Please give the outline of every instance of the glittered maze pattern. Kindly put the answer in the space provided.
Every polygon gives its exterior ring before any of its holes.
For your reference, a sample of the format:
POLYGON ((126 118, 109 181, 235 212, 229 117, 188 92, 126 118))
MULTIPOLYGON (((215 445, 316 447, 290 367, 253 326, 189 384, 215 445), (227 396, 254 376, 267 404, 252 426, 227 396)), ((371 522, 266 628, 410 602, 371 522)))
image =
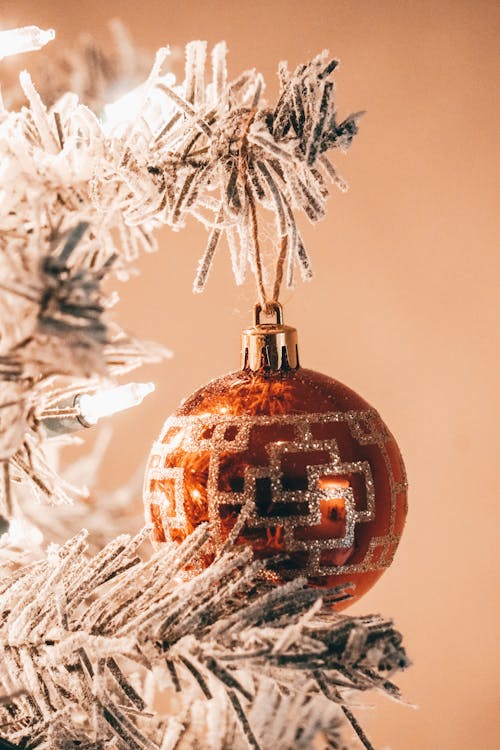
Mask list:
POLYGON ((146 512, 150 519, 162 523, 165 539, 172 539, 171 531, 186 529, 184 467, 172 465, 172 455, 207 452, 209 456, 207 486, 208 516, 212 526, 215 549, 221 549, 226 541, 222 532, 221 509, 236 506, 241 509, 230 537, 235 539, 244 528, 279 529, 282 536, 282 551, 307 553, 306 575, 319 576, 372 571, 388 567, 391 563, 401 534, 395 527, 397 501, 407 490, 405 470, 401 460, 395 471, 386 444, 393 439, 375 410, 270 416, 237 416, 217 415, 173 416, 166 421, 160 436, 153 446, 146 475, 144 494, 146 512), (344 461, 333 433, 342 424, 348 428, 350 435, 359 446, 367 445, 376 446, 384 463, 389 485, 390 508, 388 526, 382 535, 372 536, 363 559, 353 564, 327 565, 320 558, 325 550, 336 550, 348 560, 355 541, 356 526, 374 521, 377 506, 371 465, 368 460, 344 461), (227 456, 237 456, 251 450, 256 430, 260 429, 259 440, 263 439, 261 428, 270 428, 269 435, 282 432, 288 439, 270 439, 263 445, 268 460, 262 465, 245 465, 241 486, 235 491, 220 491, 220 473, 227 456), (340 499, 343 511, 343 533, 332 538, 315 537, 314 527, 319 528, 325 502, 340 499), (300 489, 288 489, 283 467, 286 456, 302 455, 306 460, 309 453, 312 461, 306 468, 306 486, 300 489), (275 511, 271 518, 259 512, 256 502, 258 482, 266 481, 275 511), (296 512, 279 515, 279 508, 296 507, 296 512), (356 479, 357 493, 353 492, 352 482, 345 481, 346 476, 356 479), (317 464, 317 455, 327 456, 327 460, 317 464), (153 507, 160 516, 153 519, 153 507))

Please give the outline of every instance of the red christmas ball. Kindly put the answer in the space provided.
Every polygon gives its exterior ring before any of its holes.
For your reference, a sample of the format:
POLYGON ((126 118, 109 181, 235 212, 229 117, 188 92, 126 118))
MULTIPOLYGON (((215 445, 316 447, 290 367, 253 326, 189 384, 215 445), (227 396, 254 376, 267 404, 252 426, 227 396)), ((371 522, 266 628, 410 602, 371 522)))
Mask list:
POLYGON ((145 483, 145 504, 156 542, 181 541, 200 523, 210 521, 212 552, 201 562, 206 566, 229 539, 238 544, 250 544, 256 556, 268 559, 276 581, 285 581, 304 574, 311 585, 330 588, 348 582, 353 584, 351 603, 368 590, 392 562, 404 525, 407 510, 405 469, 397 444, 377 412, 351 389, 328 376, 299 367, 293 329, 279 323, 275 327, 284 332, 284 345, 272 326, 258 323, 246 333, 245 368, 212 381, 185 400, 175 414, 167 420, 149 458, 145 483), (250 338, 257 331, 266 336, 264 342, 250 338))

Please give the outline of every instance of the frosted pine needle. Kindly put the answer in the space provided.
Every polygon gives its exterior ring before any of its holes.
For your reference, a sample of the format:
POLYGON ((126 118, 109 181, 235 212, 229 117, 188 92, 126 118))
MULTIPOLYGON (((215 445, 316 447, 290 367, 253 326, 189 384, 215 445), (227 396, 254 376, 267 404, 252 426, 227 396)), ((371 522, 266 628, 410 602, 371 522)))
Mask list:
POLYGON ((109 543, 94 557, 88 557, 85 531, 63 545, 50 547, 47 558, 21 568, 0 582, 0 685, 6 699, 0 707, 2 733, 11 741, 49 749, 68 747, 77 741, 89 747, 150 748, 190 748, 200 743, 207 750, 230 748, 310 748, 319 731, 337 744, 342 715, 338 707, 351 691, 363 691, 375 687, 397 698, 400 694, 388 677, 408 664, 399 635, 389 622, 373 616, 357 618, 335 615, 321 604, 321 591, 305 588, 302 579, 269 592, 260 576, 263 563, 251 562, 249 550, 230 551, 196 577, 182 576, 182 566, 192 564, 206 541, 208 529, 201 527, 181 545, 163 549, 142 562, 140 552, 147 530, 132 538, 124 534, 109 543))

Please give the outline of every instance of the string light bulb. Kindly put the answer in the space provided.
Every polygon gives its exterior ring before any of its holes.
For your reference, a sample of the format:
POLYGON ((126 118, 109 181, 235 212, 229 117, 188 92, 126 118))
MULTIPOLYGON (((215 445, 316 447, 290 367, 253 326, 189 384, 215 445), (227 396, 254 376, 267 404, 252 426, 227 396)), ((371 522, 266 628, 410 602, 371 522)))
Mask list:
POLYGON ((26 52, 35 51, 40 49, 55 38, 55 32, 53 29, 43 30, 36 26, 27 26, 8 30, 0 31, 0 60, 6 57, 26 52))
POLYGON ((98 391, 92 394, 84 393, 63 401, 53 408, 42 413, 40 419, 48 436, 53 437, 67 434, 86 427, 93 427, 101 418, 109 416, 140 404, 146 396, 155 390, 155 385, 151 382, 148 383, 130 383, 98 391))
MULTIPOLYGON (((148 117, 156 117, 160 122, 162 117, 166 118, 174 112, 175 108, 171 101, 167 99, 157 87, 153 88, 146 82, 126 92, 116 100, 105 105, 102 120, 103 126, 106 132, 112 132, 116 135, 116 129, 124 128, 129 123, 137 118, 143 109, 146 99, 149 103, 148 117)), ((157 83, 170 87, 175 86, 176 78, 172 72, 159 77, 157 83)))
POLYGON ((2 543, 16 547, 25 548, 29 545, 32 549, 41 545, 44 537, 42 531, 36 526, 28 521, 24 518, 17 518, 15 517, 8 520, 2 518, 2 523, 0 527, 0 538, 2 543))
POLYGON ((148 383, 131 383, 100 391, 93 394, 82 394, 77 398, 77 402, 80 413, 80 421, 86 426, 94 426, 102 417, 106 417, 140 404, 147 395, 155 389, 154 383, 148 383))

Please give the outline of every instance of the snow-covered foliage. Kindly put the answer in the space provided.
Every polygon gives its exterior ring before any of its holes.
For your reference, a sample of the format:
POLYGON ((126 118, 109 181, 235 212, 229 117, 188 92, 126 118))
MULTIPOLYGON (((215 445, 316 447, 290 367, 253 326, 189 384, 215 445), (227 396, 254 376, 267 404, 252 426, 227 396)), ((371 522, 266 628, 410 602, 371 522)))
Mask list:
POLYGON ((400 695, 388 676, 408 664, 400 637, 390 622, 374 616, 352 617, 335 614, 330 607, 342 590, 325 596, 300 579, 275 589, 267 581, 263 563, 252 560, 250 550, 228 550, 205 571, 193 573, 210 529, 200 528, 182 544, 151 554, 143 548, 147 533, 113 535, 138 526, 132 517, 122 518, 134 484, 117 491, 100 505, 98 495, 72 506, 83 475, 95 473, 95 456, 76 463, 66 481, 55 470, 47 424, 79 418, 75 396, 103 388, 131 369, 166 355, 163 348, 128 336, 110 317, 118 295, 102 291, 105 279, 126 279, 142 251, 156 250, 154 231, 163 224, 179 230, 192 215, 208 230, 208 243, 199 263, 194 289, 203 290, 220 240, 225 236, 237 285, 250 270, 263 308, 278 297, 283 280, 291 287, 297 268, 305 280, 311 277, 311 264, 295 219, 299 211, 315 222, 324 215, 329 182, 346 188, 327 156, 331 148, 347 149, 357 131, 358 114, 337 122, 332 75, 337 64, 325 51, 291 73, 284 62, 279 66, 280 94, 274 107, 263 100, 264 80, 254 69, 228 79, 225 42, 215 45, 207 73, 207 44, 193 41, 186 47, 185 79, 178 84, 168 67, 169 49, 159 49, 150 73, 143 77, 144 59, 117 26, 118 52, 101 51, 88 38, 48 67, 38 90, 27 72, 21 73, 22 107, 10 90, 0 111, 0 531, 0 580, 0 747, 127 749, 138 750, 344 748, 340 727, 345 716, 366 748, 371 747, 346 702, 351 693, 377 688, 396 698, 400 695), (267 216, 277 240, 264 252, 260 227, 267 216), (40 548, 44 538, 53 542, 44 553, 40 548), (94 531, 91 545, 83 525, 94 531), (44 509, 33 500, 59 507, 44 509))
POLYGON ((322 602, 320 590, 307 587, 304 578, 276 588, 265 582, 263 563, 252 561, 249 549, 228 552, 195 577, 182 572, 198 559, 209 530, 202 526, 181 545, 163 549, 142 561, 139 552, 148 529, 133 538, 121 534, 92 557, 88 557, 85 531, 61 546, 52 544, 45 559, 16 568, 0 581, 0 689, 9 698, 0 707, 2 733, 14 742, 28 741, 25 747, 56 748, 143 748, 177 750, 199 747, 208 750, 259 748, 286 750, 313 747, 314 738, 321 731, 329 748, 342 747, 339 730, 348 693, 376 688, 398 698, 399 692, 388 676, 408 663, 401 641, 391 622, 373 616, 353 618, 332 613, 331 604, 342 592, 333 592, 322 602))

